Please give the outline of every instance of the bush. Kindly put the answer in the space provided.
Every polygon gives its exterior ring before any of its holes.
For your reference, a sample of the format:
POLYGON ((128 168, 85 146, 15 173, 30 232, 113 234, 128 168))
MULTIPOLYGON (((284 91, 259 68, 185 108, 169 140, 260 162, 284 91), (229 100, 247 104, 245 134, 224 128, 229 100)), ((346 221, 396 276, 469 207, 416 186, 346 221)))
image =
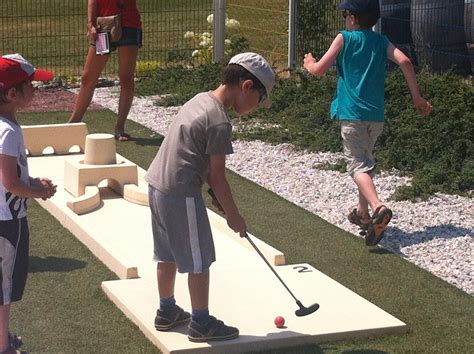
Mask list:
POLYGON ((173 106, 182 105, 196 94, 200 92, 215 89, 220 84, 220 78, 223 67, 218 64, 205 64, 192 68, 180 66, 160 68, 151 75, 140 80, 137 86, 137 94, 142 95, 165 95, 159 100, 159 104, 165 106, 173 106))
MULTIPOLYGON (((376 145, 375 155, 381 169, 397 168, 403 174, 413 176, 412 185, 400 188, 393 197, 397 199, 425 198, 438 192, 465 194, 474 189, 474 88, 453 73, 439 74, 430 74, 424 71, 419 74, 418 78, 423 95, 432 102, 434 109, 430 116, 422 117, 415 112, 406 82, 400 71, 396 70, 388 76, 386 84, 386 123, 383 132, 376 145)), ((257 139, 271 143, 290 143, 299 148, 314 152, 319 151, 337 152, 342 150, 339 123, 329 118, 329 109, 336 87, 335 73, 328 73, 324 78, 313 78, 304 73, 294 73, 290 79, 279 79, 272 94, 273 106, 268 110, 258 110, 253 114, 240 118, 235 137, 241 139, 257 139)), ((138 91, 143 94, 173 94, 163 99, 162 105, 181 105, 198 92, 215 89, 219 84, 222 66, 215 64, 207 64, 191 70, 182 67, 159 70, 153 78, 140 82, 138 91)), ((343 166, 335 166, 339 170, 344 170, 343 166)))
POLYGON ((141 77, 147 77, 151 76, 160 68, 161 64, 159 61, 155 60, 142 60, 137 62, 136 67, 136 76, 140 78, 141 77))
POLYGON ((409 92, 402 74, 397 70, 390 76, 386 86, 386 114, 387 118, 383 133, 378 142, 378 150, 376 157, 382 168, 390 168, 394 167, 414 177, 412 186, 402 188, 394 197, 398 199, 412 199, 418 197, 426 198, 436 192, 457 193, 467 192, 473 189, 474 139, 474 91, 473 87, 454 74, 450 73, 432 75, 424 71, 419 74, 418 78, 422 92, 431 102, 434 108, 432 114, 427 117, 422 117, 415 112, 409 92))

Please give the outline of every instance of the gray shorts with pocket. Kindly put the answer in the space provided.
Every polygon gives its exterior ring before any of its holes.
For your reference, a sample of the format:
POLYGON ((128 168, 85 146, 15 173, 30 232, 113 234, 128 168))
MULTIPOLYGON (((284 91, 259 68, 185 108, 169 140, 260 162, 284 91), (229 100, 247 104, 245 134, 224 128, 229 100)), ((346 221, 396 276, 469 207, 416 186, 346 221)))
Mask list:
POLYGON ((352 177, 358 173, 368 172, 371 173, 375 166, 375 161, 373 155, 373 151, 377 138, 382 132, 384 123, 382 122, 359 121, 341 120, 341 134, 343 141, 344 154, 348 157, 347 171, 352 177))
POLYGON ((151 211, 152 227, 154 242, 154 259, 159 262, 175 262, 179 273, 201 273, 206 272, 215 260, 215 248, 206 208, 201 194, 192 197, 166 194, 149 185, 149 202, 151 211))

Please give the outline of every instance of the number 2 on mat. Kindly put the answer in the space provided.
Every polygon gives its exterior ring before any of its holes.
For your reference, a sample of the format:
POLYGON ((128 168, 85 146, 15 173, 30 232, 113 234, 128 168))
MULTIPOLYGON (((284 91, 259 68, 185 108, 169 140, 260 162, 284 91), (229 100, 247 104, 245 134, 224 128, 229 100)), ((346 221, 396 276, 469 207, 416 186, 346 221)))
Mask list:
POLYGON ((296 266, 292 268, 298 270, 298 273, 311 272, 313 271, 307 268, 309 267, 303 266, 296 266))

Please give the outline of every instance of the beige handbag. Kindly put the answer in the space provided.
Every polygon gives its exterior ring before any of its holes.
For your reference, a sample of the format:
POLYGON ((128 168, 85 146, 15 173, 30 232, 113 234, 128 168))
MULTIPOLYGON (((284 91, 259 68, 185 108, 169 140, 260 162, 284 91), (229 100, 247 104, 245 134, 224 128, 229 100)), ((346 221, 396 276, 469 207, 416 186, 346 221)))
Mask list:
POLYGON ((109 32, 111 36, 111 42, 115 42, 119 41, 122 36, 121 14, 117 14, 119 15, 101 17, 97 17, 96 22, 97 20, 96 27, 97 32, 109 32))
POLYGON ((97 17, 96 22, 96 28, 97 32, 109 32, 111 37, 110 38, 111 42, 116 42, 120 40, 122 36, 121 12, 122 12, 124 4, 123 5, 123 0, 118 0, 118 8, 120 9, 120 13, 116 15, 110 16, 101 17, 97 17))

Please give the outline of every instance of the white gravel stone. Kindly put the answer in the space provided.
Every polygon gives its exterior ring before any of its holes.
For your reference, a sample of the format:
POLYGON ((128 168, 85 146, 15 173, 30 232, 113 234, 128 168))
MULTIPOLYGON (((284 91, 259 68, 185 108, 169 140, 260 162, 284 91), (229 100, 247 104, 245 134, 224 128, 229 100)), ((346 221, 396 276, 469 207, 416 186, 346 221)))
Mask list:
MULTIPOLYGON (((394 215, 380 246, 399 255, 470 294, 474 294, 473 228, 474 222, 474 209, 472 199, 454 195, 439 194, 426 201, 414 203, 407 201, 389 203, 394 215)), ((359 237, 358 228, 347 221, 346 214, 357 202, 357 189, 350 176, 335 171, 319 170, 313 166, 323 163, 335 163, 343 157, 341 153, 309 153, 302 151, 295 151, 288 143, 274 146, 260 141, 234 141, 235 153, 229 156, 227 163, 228 168, 335 225, 359 237)), ((164 135, 179 107, 162 107, 155 105, 156 97, 136 97, 128 118, 164 135)), ((410 183, 410 178, 400 176, 395 170, 377 175, 375 181, 381 200, 387 200, 397 187, 410 183)), ((118 87, 97 89, 93 101, 115 112, 117 111, 118 87)))

